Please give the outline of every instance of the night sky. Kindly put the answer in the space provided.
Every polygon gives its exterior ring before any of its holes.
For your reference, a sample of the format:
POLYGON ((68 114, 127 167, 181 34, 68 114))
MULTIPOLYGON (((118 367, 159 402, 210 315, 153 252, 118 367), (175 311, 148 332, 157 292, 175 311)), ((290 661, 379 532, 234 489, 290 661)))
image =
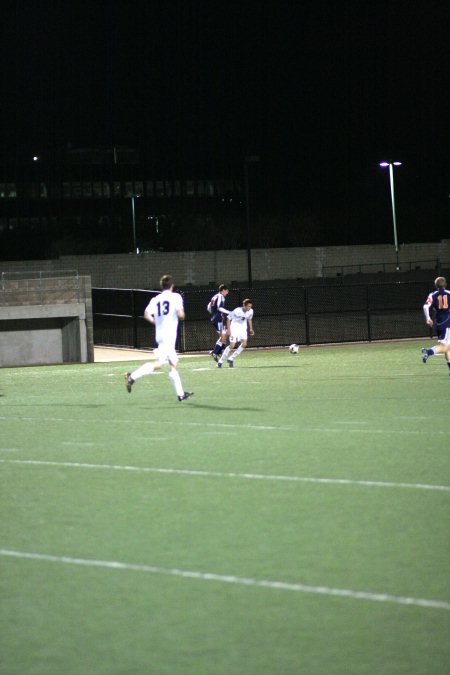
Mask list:
POLYGON ((343 1, 301 0, 294 2, 196 2, 166 0, 162 2, 75 2, 24 0, 11 3, 3 20, 2 61, 1 152, 4 157, 44 154, 65 146, 126 145, 142 149, 158 166, 205 176, 242 170, 244 156, 257 153, 262 161, 253 168, 262 188, 259 208, 315 215, 317 223, 347 243, 363 243, 372 228, 385 228, 388 241, 392 230, 388 173, 377 166, 383 158, 404 162, 395 174, 399 242, 432 241, 450 236, 448 223, 449 185, 448 159, 450 110, 446 102, 449 88, 448 4, 432 0, 343 1))

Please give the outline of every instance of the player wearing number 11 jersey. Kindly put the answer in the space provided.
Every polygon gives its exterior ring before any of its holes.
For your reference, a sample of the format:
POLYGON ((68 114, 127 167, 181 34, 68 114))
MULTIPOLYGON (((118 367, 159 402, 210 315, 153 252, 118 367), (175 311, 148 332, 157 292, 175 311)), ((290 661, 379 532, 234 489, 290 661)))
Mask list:
POLYGON ((161 293, 151 299, 144 312, 144 318, 155 326, 155 338, 158 346, 154 351, 157 360, 153 363, 149 362, 144 364, 132 373, 126 373, 125 380, 127 390, 130 394, 135 381, 160 369, 166 364, 170 366, 169 376, 180 402, 192 396, 192 392, 184 392, 177 366, 179 360, 175 348, 179 320, 184 320, 185 315, 182 296, 178 293, 173 292, 173 284, 171 275, 165 275, 160 279, 161 293))
POLYGON ((439 344, 430 349, 422 348, 422 359, 425 364, 430 356, 441 353, 445 355, 449 369, 450 371, 450 293, 446 288, 446 279, 443 277, 438 277, 435 281, 435 291, 429 294, 426 302, 423 307, 426 322, 430 327, 434 324, 436 329, 439 344), (434 311, 434 322, 430 315, 430 309, 434 311))

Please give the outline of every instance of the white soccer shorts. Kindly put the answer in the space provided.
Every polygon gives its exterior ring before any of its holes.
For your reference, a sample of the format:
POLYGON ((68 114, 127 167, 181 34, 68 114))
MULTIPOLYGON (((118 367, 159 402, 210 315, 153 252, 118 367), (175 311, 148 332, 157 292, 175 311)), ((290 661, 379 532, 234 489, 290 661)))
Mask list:
POLYGON ((438 340, 439 343, 445 345, 450 345, 450 328, 447 328, 444 334, 443 338, 438 340))
POLYGON ((232 322, 230 329, 230 342, 242 342, 243 340, 247 340, 247 323, 241 324, 235 324, 234 326, 232 322))
POLYGON ((179 359, 174 346, 162 343, 155 349, 153 353, 160 363, 165 364, 172 363, 175 367, 178 363, 179 359))

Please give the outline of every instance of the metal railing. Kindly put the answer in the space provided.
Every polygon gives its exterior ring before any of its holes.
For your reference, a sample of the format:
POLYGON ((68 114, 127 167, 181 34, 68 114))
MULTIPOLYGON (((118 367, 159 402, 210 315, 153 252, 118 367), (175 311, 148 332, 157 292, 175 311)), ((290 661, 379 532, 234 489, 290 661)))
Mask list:
POLYGON ((326 278, 336 276, 345 277, 346 275, 365 274, 389 273, 427 271, 434 270, 438 275, 441 274, 442 269, 450 267, 450 263, 444 263, 439 258, 426 260, 401 262, 397 266, 397 262, 383 262, 337 265, 326 265, 322 266, 322 277, 326 278))

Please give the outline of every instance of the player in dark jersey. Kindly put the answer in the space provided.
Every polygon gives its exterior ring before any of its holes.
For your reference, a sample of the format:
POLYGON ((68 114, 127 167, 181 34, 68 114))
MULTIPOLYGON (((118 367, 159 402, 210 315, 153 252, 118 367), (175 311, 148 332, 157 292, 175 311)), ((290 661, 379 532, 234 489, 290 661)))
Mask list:
POLYGON ((225 347, 227 338, 226 325, 226 316, 228 312, 224 309, 225 299, 229 292, 228 288, 224 283, 219 286, 218 292, 213 296, 208 304, 207 308, 211 315, 210 321, 214 326, 219 336, 213 348, 209 353, 214 359, 217 362, 225 347))
POLYGON ((429 294, 426 302, 423 307, 426 323, 430 326, 435 326, 437 332, 438 344, 431 349, 422 348, 422 359, 425 364, 429 357, 439 354, 444 354, 448 365, 450 375, 450 291, 446 290, 446 279, 443 277, 439 277, 434 281, 436 290, 429 294), (430 316, 430 310, 434 311, 434 320, 430 316))

